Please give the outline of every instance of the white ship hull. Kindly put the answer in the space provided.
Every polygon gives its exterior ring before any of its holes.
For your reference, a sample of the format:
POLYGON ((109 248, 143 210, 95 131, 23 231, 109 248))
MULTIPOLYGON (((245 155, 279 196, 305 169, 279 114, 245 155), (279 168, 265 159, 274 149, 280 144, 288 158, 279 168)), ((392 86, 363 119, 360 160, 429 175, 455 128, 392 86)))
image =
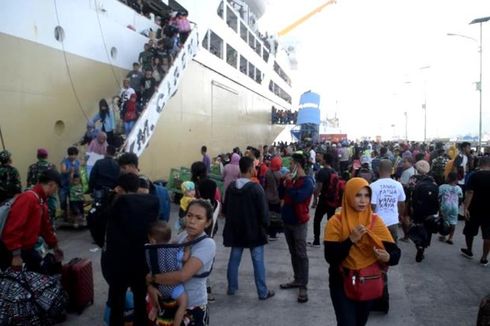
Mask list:
MULTIPOLYGON (((5 27, 5 22, 0 27, 0 41, 2 52, 0 63, 2 74, 0 81, 0 123, 6 147, 13 153, 14 165, 19 168, 22 176, 26 175, 28 165, 35 161, 35 152, 38 147, 48 148, 51 162, 59 162, 65 154, 66 148, 79 140, 84 132, 87 119, 96 112, 98 101, 102 98, 109 99, 119 91, 120 83, 139 51, 133 51, 134 58, 126 58, 120 46, 116 46, 120 52, 116 58, 110 58, 107 50, 112 46, 104 43, 106 58, 100 58, 88 49, 79 50, 67 49, 69 45, 65 40, 64 49, 44 40, 48 37, 30 38, 5 27)), ((272 105, 285 107, 289 104, 267 95, 267 86, 256 87, 247 83, 238 71, 233 71, 235 75, 224 75, 222 70, 213 68, 213 56, 204 50, 197 57, 192 60, 184 72, 178 91, 167 104, 156 126, 154 134, 141 158, 141 171, 153 178, 167 177, 171 167, 179 167, 200 159, 199 149, 203 145, 207 145, 211 155, 230 151, 234 146, 258 145, 271 143, 283 127, 270 125, 270 114, 272 105)), ((146 41, 141 35, 128 35, 133 38, 133 44, 140 46, 146 41)), ((52 23, 48 31, 39 29, 32 33, 47 33, 53 38, 52 23)), ((123 32, 135 33, 122 27, 123 32)), ((37 29, 36 20, 31 27, 37 29)), ((105 34, 105 41, 109 42, 109 36, 105 34)), ((26 4, 32 1, 22 0, 26 4)), ((73 34, 67 33, 66 38, 73 34)))

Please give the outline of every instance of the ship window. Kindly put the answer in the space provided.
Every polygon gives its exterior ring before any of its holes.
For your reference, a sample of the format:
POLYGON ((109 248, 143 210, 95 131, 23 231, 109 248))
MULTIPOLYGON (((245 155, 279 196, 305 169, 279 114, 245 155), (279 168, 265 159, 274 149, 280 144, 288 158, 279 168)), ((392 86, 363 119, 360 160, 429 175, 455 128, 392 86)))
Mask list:
POLYGON ((237 32, 238 28, 238 20, 236 14, 230 9, 232 8, 227 7, 227 25, 231 28, 236 32, 237 32))
POLYGON ((110 53, 111 53, 111 57, 112 59, 116 59, 117 57, 118 52, 116 47, 112 47, 110 53))
POLYGON ((217 13, 223 20, 224 16, 224 2, 222 1, 219 6, 217 12, 217 13))
POLYGON ((54 130, 57 135, 62 135, 65 129, 65 123, 61 120, 59 120, 55 122, 54 130))
POLYGON ((210 34, 209 30, 204 37, 202 44, 202 47, 209 51, 210 50, 209 47, 209 32, 210 34))
POLYGON ((237 67, 237 51, 232 47, 228 44, 227 43, 226 50, 227 55, 226 60, 228 64, 235 68, 237 67))
POLYGON ((269 52, 268 50, 264 48, 263 51, 263 55, 262 55, 265 62, 268 62, 269 56, 269 52))
POLYGON ((255 80, 257 83, 261 84, 262 80, 262 72, 258 69, 256 69, 255 80))
POLYGON ((220 58, 223 58, 223 41, 218 35, 211 31, 209 40, 211 41, 209 42, 210 48, 210 52, 220 58))
POLYGON ((249 42, 249 46, 253 49, 255 50, 255 38, 251 32, 249 32, 248 38, 249 42))
POLYGON ((255 80, 255 66, 251 63, 249 61, 248 66, 248 75, 251 79, 255 80))
POLYGON ((257 41, 256 44, 256 50, 255 48, 256 53, 260 56, 263 54, 261 54, 262 50, 262 47, 260 43, 260 42, 257 41))
POLYGON ((242 22, 240 22, 240 35, 243 40, 248 43, 248 31, 244 23, 242 22))
POLYGON ((242 56, 240 56, 240 70, 243 74, 247 74, 247 70, 248 64, 247 60, 242 56))
POLYGON ((60 26, 56 26, 54 30, 54 35, 56 40, 60 42, 63 42, 65 37, 64 29, 60 26))

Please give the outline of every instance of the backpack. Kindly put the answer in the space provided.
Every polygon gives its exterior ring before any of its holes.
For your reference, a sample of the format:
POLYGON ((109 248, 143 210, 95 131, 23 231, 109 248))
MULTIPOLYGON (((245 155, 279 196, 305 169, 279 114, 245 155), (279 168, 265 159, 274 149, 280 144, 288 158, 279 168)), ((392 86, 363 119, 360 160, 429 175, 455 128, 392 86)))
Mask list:
POLYGON ((14 197, 2 203, 0 207, 0 239, 2 234, 4 226, 5 226, 7 218, 9 214, 10 210, 12 206, 15 201, 16 197, 14 197))
POLYGON ((411 195, 411 203, 413 211, 413 215, 417 218, 425 217, 437 214, 439 210, 439 206, 438 193, 439 189, 433 178, 425 176, 417 181, 411 195))
MULTIPOLYGON (((343 191, 341 188, 342 182, 339 177, 335 171, 331 171, 330 175, 329 176, 329 180, 326 191, 326 195, 325 199, 328 206, 331 207, 337 208, 342 205, 341 204, 342 197, 343 193, 343 191)), ((345 183, 343 183, 344 185, 345 187, 345 183)))
MULTIPOLYGON (((13 205, 18 196, 16 196, 3 202, 0 206, 0 239, 1 239, 4 227, 6 223, 8 216, 13 205)), ((33 193, 39 201, 39 197, 37 193, 31 190, 27 190, 33 193)))

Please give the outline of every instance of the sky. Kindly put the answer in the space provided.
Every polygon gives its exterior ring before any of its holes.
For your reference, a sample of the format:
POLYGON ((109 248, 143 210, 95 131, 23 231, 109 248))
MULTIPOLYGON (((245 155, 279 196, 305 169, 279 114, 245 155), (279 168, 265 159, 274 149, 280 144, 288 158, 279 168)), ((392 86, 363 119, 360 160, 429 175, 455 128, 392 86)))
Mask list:
MULTIPOLYGON (((353 138, 381 136, 385 139, 405 138, 405 123, 409 139, 420 140, 424 139, 424 101, 427 109, 427 138, 450 138, 466 135, 478 136, 479 112, 479 94, 474 83, 479 80, 479 25, 468 25, 475 18, 490 16, 490 0, 337 0, 336 4, 329 6, 280 39, 282 44, 295 43, 299 68, 291 72, 296 93, 294 97, 297 105, 301 93, 310 89, 320 94, 322 115, 330 118, 336 115, 340 118, 340 130, 353 138), (469 37, 447 36, 448 33, 460 34, 469 37)), ((266 0, 268 4, 266 14, 258 21, 261 31, 279 31, 325 1, 317 0, 266 0)), ((490 21, 483 25, 483 102, 483 133, 490 132, 490 21)))

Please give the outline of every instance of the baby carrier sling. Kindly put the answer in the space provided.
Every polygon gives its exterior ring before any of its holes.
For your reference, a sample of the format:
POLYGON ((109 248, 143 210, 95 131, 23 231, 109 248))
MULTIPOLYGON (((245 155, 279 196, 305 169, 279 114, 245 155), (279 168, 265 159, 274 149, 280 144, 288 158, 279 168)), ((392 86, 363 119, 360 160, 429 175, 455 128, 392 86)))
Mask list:
MULTIPOLYGON (((166 272, 170 272, 180 270, 182 266, 177 257, 178 257, 179 252, 183 251, 184 247, 191 246, 209 237, 208 235, 204 235, 193 240, 183 243, 153 244, 145 244, 145 253, 147 264, 152 275, 166 272)), ((176 285, 163 285, 159 284, 158 287, 162 294, 167 293, 171 294, 176 285)), ((210 270, 193 276, 195 278, 207 278, 211 273, 214 266, 211 266, 210 270)))

